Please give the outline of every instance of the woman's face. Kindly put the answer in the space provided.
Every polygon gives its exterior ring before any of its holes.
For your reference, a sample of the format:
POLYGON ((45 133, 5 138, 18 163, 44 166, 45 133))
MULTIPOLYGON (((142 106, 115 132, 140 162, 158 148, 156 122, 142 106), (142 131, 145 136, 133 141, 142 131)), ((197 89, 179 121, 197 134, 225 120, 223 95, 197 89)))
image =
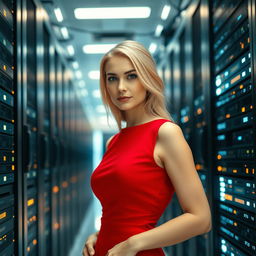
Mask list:
POLYGON ((106 84, 107 90, 109 94, 114 105, 115 105, 121 110, 128 110, 136 108, 143 107, 146 95, 146 90, 143 86, 140 81, 133 65, 130 60, 126 57, 118 55, 119 56, 113 56, 109 59, 105 65, 106 79, 106 84), (119 99, 119 97, 129 97, 124 99, 119 99))

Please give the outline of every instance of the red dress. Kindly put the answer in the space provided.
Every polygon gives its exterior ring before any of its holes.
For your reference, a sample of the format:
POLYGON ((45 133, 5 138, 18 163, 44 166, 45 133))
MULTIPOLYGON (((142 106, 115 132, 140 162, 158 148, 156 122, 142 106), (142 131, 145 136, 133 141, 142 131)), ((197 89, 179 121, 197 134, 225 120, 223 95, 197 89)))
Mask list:
MULTIPOLYGON (((161 216, 173 196, 174 189, 165 169, 158 166, 155 162, 153 156, 154 147, 156 143, 159 129, 162 124, 171 120, 165 119, 157 119, 146 123, 130 127, 124 128, 118 133, 114 135, 108 146, 107 150, 103 156, 102 160, 92 174, 91 179, 91 187, 96 196, 101 202, 102 208, 101 227, 95 247, 95 256, 105 256, 108 250, 123 241, 134 235, 154 228, 158 220, 161 216)), ((142 251, 136 254, 138 256, 163 256, 165 252, 160 248, 142 251)))

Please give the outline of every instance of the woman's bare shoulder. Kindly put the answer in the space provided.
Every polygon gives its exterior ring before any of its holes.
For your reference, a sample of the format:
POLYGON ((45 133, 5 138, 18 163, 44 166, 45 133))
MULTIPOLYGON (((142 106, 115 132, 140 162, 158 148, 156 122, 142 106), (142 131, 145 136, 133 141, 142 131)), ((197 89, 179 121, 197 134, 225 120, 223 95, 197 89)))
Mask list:
POLYGON ((183 134, 182 130, 179 125, 173 122, 166 122, 162 124, 159 129, 158 132, 159 139, 164 141, 167 138, 183 136, 183 134))

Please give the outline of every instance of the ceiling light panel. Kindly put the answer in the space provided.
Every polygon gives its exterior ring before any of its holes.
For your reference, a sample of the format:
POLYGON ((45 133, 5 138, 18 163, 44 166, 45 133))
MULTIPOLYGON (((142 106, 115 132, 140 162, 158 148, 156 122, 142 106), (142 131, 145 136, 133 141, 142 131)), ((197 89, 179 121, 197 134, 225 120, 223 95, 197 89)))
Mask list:
POLYGON ((76 19, 124 19, 147 18, 149 17, 151 12, 151 8, 149 7, 108 7, 106 8, 77 8, 74 10, 74 14, 76 19))
POLYGON ((161 35, 163 29, 163 25, 159 25, 161 24, 157 25, 155 32, 155 36, 157 36, 157 37, 161 35))
POLYGON ((68 52, 70 56, 73 56, 75 52, 74 47, 72 45, 68 45, 67 48, 68 52))
POLYGON ((68 29, 65 27, 63 27, 59 30, 61 30, 61 33, 64 39, 68 39, 69 37, 68 29))
POLYGON ((56 18, 58 22, 62 22, 63 20, 63 16, 60 8, 55 8, 54 11, 56 18))
POLYGON ((72 61, 72 65, 74 69, 78 69, 79 67, 79 65, 77 61, 73 62, 72 61))
POLYGON ((155 53, 155 52, 157 48, 157 44, 155 43, 151 43, 149 47, 149 50, 151 54, 155 53))
POLYGON ((100 72, 97 70, 92 70, 94 71, 90 71, 88 74, 89 78, 93 80, 98 80, 100 77, 100 72))
POLYGON ((92 44, 88 45, 84 45, 83 48, 84 53, 89 54, 103 54, 107 52, 111 49, 117 45, 115 44, 92 44))
POLYGON ((161 17, 162 20, 166 20, 169 14, 171 9, 170 5, 165 5, 163 8, 162 12, 161 17))

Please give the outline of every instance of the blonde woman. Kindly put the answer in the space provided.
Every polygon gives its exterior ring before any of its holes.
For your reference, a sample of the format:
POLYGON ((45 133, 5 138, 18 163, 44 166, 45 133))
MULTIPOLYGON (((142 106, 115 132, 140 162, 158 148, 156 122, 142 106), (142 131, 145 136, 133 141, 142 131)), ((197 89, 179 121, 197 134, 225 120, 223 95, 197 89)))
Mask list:
POLYGON ((184 137, 181 129, 172 119, 166 108, 164 94, 164 85, 156 70, 155 64, 151 55, 140 43, 128 40, 117 45, 102 58, 100 69, 100 87, 103 102, 112 113, 115 118, 119 128, 119 132, 110 138, 106 144, 107 149, 102 160, 91 176, 91 188, 100 201, 103 209, 100 231, 90 235, 86 241, 83 251, 84 256, 94 255, 99 256, 160 256, 165 255, 161 247, 173 245, 201 234, 209 232, 211 228, 211 211, 202 184, 196 170, 191 150, 184 137), (157 222, 172 198, 175 191, 184 213, 156 227, 157 222), (126 121, 126 128, 121 128, 121 120, 126 121))

